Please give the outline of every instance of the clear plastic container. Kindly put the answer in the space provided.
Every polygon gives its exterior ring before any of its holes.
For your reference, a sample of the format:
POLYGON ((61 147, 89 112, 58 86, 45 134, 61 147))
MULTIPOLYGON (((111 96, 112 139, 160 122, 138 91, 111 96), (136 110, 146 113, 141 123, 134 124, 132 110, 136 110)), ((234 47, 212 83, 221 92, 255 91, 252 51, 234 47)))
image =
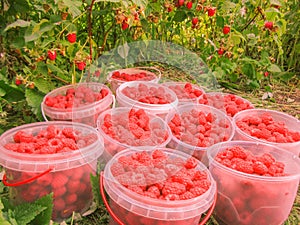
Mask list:
POLYGON ((231 141, 216 144, 210 147, 207 151, 209 162, 209 169, 213 177, 217 181, 218 193, 216 207, 214 213, 216 219, 222 224, 233 225, 231 224, 250 225, 258 224, 261 225, 274 225, 283 224, 288 217, 293 206, 293 203, 296 197, 298 189, 300 177, 300 159, 289 152, 271 145, 257 142, 237 141, 231 141), (225 166, 215 160, 216 155, 220 152, 223 152, 227 147, 240 146, 249 151, 256 156, 260 156, 265 153, 269 153, 275 158, 277 162, 281 162, 285 164, 285 176, 264 176, 244 173, 225 166))
POLYGON ((172 138, 167 146, 184 152, 195 157, 203 163, 207 165, 206 151, 207 147, 212 145, 221 141, 228 141, 233 139, 234 133, 234 127, 230 118, 226 114, 219 110, 213 107, 207 105, 188 103, 178 107, 176 111, 169 113, 166 117, 166 121, 168 125, 176 113, 179 115, 180 119, 182 119, 182 115, 188 114, 195 110, 203 112, 206 115, 210 113, 216 117, 216 120, 210 124, 213 129, 210 134, 204 134, 204 140, 207 140, 207 146, 200 146, 197 135, 200 133, 201 128, 198 127, 199 125, 197 118, 192 118, 190 125, 196 128, 194 136, 187 128, 182 129, 180 133, 180 137, 176 137, 173 132, 171 127, 172 138))
POLYGON ((152 114, 146 113, 149 119, 149 137, 145 138, 139 138, 130 130, 129 123, 129 114, 132 108, 126 107, 117 107, 112 109, 107 110, 100 114, 97 121, 97 128, 104 141, 105 150, 105 154, 108 159, 115 155, 117 153, 127 148, 133 147, 137 147, 146 146, 153 148, 160 147, 165 147, 169 142, 171 138, 171 134, 169 128, 163 119, 157 116, 152 114), (104 129, 104 125, 106 122, 105 116, 111 116, 111 118, 113 129, 110 131, 118 133, 118 136, 113 137, 108 134, 104 129))
POLYGON ((171 111, 173 111, 177 108, 178 104, 178 99, 176 95, 172 90, 167 87, 160 84, 150 82, 140 81, 130 81, 132 82, 127 82, 120 85, 120 86, 116 91, 116 98, 118 106, 125 107, 132 107, 146 110, 149 113, 157 115, 163 118, 171 111), (169 103, 162 104, 156 104, 144 103, 135 98, 141 97, 143 98, 146 96, 152 96, 156 97, 158 94, 159 89, 160 95, 164 94, 164 98, 168 98, 169 103), (134 97, 129 97, 122 92, 127 88, 130 88, 135 91, 131 92, 134 97), (140 85, 146 86, 147 92, 142 91, 138 89, 140 85))
POLYGON ((209 105, 214 107, 226 113, 229 117, 233 117, 237 112, 242 111, 247 109, 251 109, 255 108, 253 104, 248 100, 237 95, 227 93, 217 92, 206 92, 203 97, 199 99, 198 103, 209 105))
POLYGON ((178 106, 179 105, 187 103, 196 103, 200 101, 198 100, 204 97, 205 92, 200 86, 186 82, 179 82, 173 81, 170 81, 162 83, 162 85, 166 86, 175 92, 177 96, 179 102, 178 106), (188 88, 186 88, 187 83, 188 84, 191 85, 191 90, 188 88))
MULTIPOLYGON (((129 156, 136 153, 136 149, 127 149, 115 155, 107 164, 104 170, 104 182, 103 180, 105 190, 109 197, 109 207, 114 214, 115 218, 111 218, 110 225, 119 224, 113 219, 117 218, 125 224, 135 225, 146 224, 150 224, 155 225, 159 224, 176 225, 188 224, 193 225, 199 224, 199 221, 203 213, 207 212, 209 208, 213 205, 216 195, 216 187, 215 182, 212 178, 206 166, 197 160, 197 164, 195 170, 203 171, 207 173, 207 178, 211 184, 208 189, 202 195, 184 200, 168 200, 146 197, 131 190, 120 184, 116 177, 112 174, 111 167, 120 157, 129 156)), ((173 160, 177 161, 186 160, 191 157, 184 153, 168 148, 157 148, 163 151, 169 159, 161 164, 162 172, 166 163, 173 160)), ((133 173, 137 171, 154 170, 153 166, 150 168, 143 166, 137 166, 133 173)), ((171 174, 174 174, 183 167, 178 164, 177 171, 174 167, 171 174)), ((144 150, 150 154, 155 150, 144 150)), ((159 182, 159 178, 157 176, 154 182, 159 182)), ((145 173, 146 177, 151 175, 152 174, 145 173)))
MULTIPOLYGON (((50 121, 48 122, 39 122, 20 126, 11 129, 3 133, 0 137, 0 165, 4 168, 5 174, 3 181, 10 189, 10 199, 13 204, 18 204, 24 202, 31 202, 47 194, 53 192, 54 203, 52 219, 59 222, 71 216, 73 212, 83 213, 89 208, 93 199, 93 195, 90 180, 90 174, 95 174, 98 166, 104 167, 106 162, 101 158, 104 150, 102 137, 98 133, 96 129, 87 125, 79 123, 63 121, 50 121), (79 132, 77 145, 79 149, 71 151, 51 154, 40 154, 22 153, 10 150, 4 147, 7 143, 14 143, 14 137, 17 132, 23 131, 31 134, 35 136, 39 133, 46 130, 50 125, 54 126, 60 130, 64 128, 74 129, 79 132), (89 138, 82 146, 84 137, 89 138), (92 135, 95 138, 91 139, 92 135)), ((54 139, 58 139, 59 133, 54 139)))
POLYGON ((137 81, 135 80, 154 82, 154 83, 158 83, 161 77, 161 71, 154 67, 137 67, 133 68, 128 68, 116 70, 113 71, 108 74, 107 79, 110 85, 110 89, 111 89, 113 93, 116 93, 116 89, 122 84, 129 81, 137 81), (123 79, 114 78, 113 75, 115 72, 119 72, 121 74, 123 73, 127 75, 127 77, 123 79), (141 74, 141 73, 145 75, 144 77, 139 77, 135 75, 140 74, 141 74))
MULTIPOLYGON (((286 128, 279 128, 280 132, 284 132, 285 129, 291 130, 296 132, 300 132, 300 121, 296 118, 288 114, 273 110, 263 109, 251 109, 242 111, 236 114, 233 118, 233 123, 235 127, 235 134, 233 140, 237 140, 254 141, 274 145, 287 150, 300 157, 300 141, 294 142, 290 142, 282 143, 274 141, 268 141, 264 139, 251 135, 247 133, 237 126, 237 122, 242 120, 246 117, 260 117, 260 119, 263 114, 267 113, 271 115, 274 121, 284 123, 286 128)), ((267 131, 260 128, 257 130, 260 132, 267 133, 267 131)), ((275 137, 274 133, 271 133, 272 138, 275 137)), ((253 128, 251 132, 255 131, 253 128)))
POLYGON ((113 107, 114 103, 114 96, 109 88, 105 85, 100 83, 92 82, 88 82, 86 83, 80 83, 72 85, 68 85, 55 89, 50 92, 45 96, 41 105, 41 109, 43 116, 46 121, 71 121, 83 123, 91 126, 96 127, 96 121, 100 113, 105 110, 113 107), (81 95, 77 89, 82 87, 91 89, 95 93, 99 93, 103 89, 108 93, 105 97, 99 100, 92 102, 87 102, 77 107, 74 106, 69 108, 59 108, 46 105, 47 98, 51 97, 62 96, 66 96, 66 92, 70 89, 75 89, 75 94, 74 101, 79 100, 81 95))

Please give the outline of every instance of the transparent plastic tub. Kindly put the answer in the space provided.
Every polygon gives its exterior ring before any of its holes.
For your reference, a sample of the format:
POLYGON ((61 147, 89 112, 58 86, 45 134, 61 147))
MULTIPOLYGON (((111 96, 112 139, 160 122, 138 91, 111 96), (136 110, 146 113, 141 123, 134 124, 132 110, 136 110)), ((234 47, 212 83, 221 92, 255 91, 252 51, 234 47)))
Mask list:
POLYGON ((137 67, 133 68, 128 68, 116 70, 113 71, 108 74, 107 79, 110 85, 110 87, 113 93, 116 93, 116 89, 122 84, 126 82, 139 80, 140 81, 147 81, 151 82, 158 83, 161 77, 161 71, 158 69, 154 67, 137 67), (126 74, 123 79, 114 77, 114 73, 116 73, 116 72, 120 74, 126 74), (141 77, 140 77, 136 75, 140 75, 141 74, 145 75, 141 77))
MULTIPOLYGON (((300 121, 296 118, 288 114, 273 110, 263 109, 250 109, 237 113, 233 118, 233 123, 235 127, 235 134, 233 139, 236 140, 254 141, 274 145, 287 150, 300 157, 300 121), (272 127, 271 126, 275 123, 271 123, 266 126, 262 125, 261 124, 252 128, 247 132, 242 129, 237 124, 244 119, 248 117, 257 118, 257 117, 261 118, 257 121, 250 121, 255 124, 262 123, 262 117, 265 113, 269 114, 277 125, 272 127), (288 131, 292 131, 296 134, 297 132, 299 141, 285 142, 279 142, 281 134, 288 136, 288 139, 291 134, 288 134, 288 131), (268 140, 264 138, 268 136, 268 140), (282 122, 282 125, 277 124, 282 122), (279 137, 277 138, 277 134, 279 137)), ((265 123, 268 123, 267 118, 266 120, 265 123)))
POLYGON ((129 115, 132 110, 138 111, 132 108, 126 107, 117 107, 112 109, 107 110, 100 114, 97 121, 97 128, 100 135, 104 138, 105 153, 106 157, 110 158, 119 152, 127 148, 134 147, 138 147, 147 146, 152 148, 161 147, 165 147, 170 140, 171 136, 169 128, 163 119, 155 115, 150 114, 145 111, 142 121, 136 120, 135 124, 145 123, 146 120, 149 124, 147 131, 143 131, 147 136, 140 137, 135 135, 134 130, 131 130, 131 126, 129 123, 130 119, 129 115), (110 123, 109 131, 108 132, 106 123, 110 123), (105 119, 109 117, 109 121, 105 119), (112 135, 113 131, 116 135, 112 135))
POLYGON ((170 128, 172 133, 172 138, 167 146, 184 152, 195 157, 203 163, 207 165, 206 150, 209 146, 219 142, 232 140, 234 133, 234 127, 230 118, 226 114, 219 110, 213 107, 207 105, 188 103, 178 107, 176 111, 169 113, 166 117, 166 121, 170 128), (206 115, 210 114, 217 118, 212 122, 205 122, 205 125, 200 124, 198 117, 189 115, 189 114, 193 114, 193 111, 202 112, 206 115), (170 123, 176 114, 179 115, 180 120, 185 123, 179 124, 175 124, 174 128, 170 123), (206 125, 210 126, 212 130, 205 130, 206 125), (178 136, 177 132, 178 128, 180 131, 178 136))
POLYGON ((257 142, 237 141, 230 141, 217 144, 208 148, 207 152, 209 160, 209 170, 217 183, 218 191, 218 195, 216 207, 214 213, 214 217, 222 224, 233 225, 237 224, 242 225, 252 225, 256 224, 263 225, 274 225, 283 224, 288 217, 293 206, 293 203, 296 197, 298 189, 300 176, 300 159, 291 153, 275 146, 257 142), (228 167, 215 160, 216 155, 234 146, 240 146, 249 151, 256 156, 261 156, 264 154, 270 154, 279 162, 284 163, 285 167, 285 176, 267 176, 244 173, 228 167))
POLYGON ((116 98, 118 106, 128 107, 132 107, 145 110, 149 113, 157 115, 163 118, 171 111, 174 111, 178 105, 178 99, 175 93, 167 87, 160 84, 150 82, 140 81, 133 81, 127 82, 122 84, 116 91, 116 98), (139 100, 145 97, 149 97, 162 98, 169 102, 162 104, 155 104, 142 102, 139 100), (130 97, 123 93, 126 92, 130 93, 130 97))
POLYGON ((255 108, 253 104, 248 100, 237 95, 227 93, 217 92, 207 92, 199 99, 198 103, 204 104, 212 106, 226 113, 229 117, 233 117, 237 112, 242 111, 247 109, 251 109, 255 108))
POLYGON ((96 121, 98 117, 101 112, 114 106, 114 96, 109 88, 105 85, 100 83, 92 82, 85 83, 80 83, 72 85, 67 85, 53 90, 46 95, 43 100, 41 104, 41 108, 43 116, 46 121, 71 121, 83 123, 91 126, 96 127, 96 121), (73 89, 74 89, 74 98, 69 100, 71 102, 82 101, 78 106, 74 105, 67 108, 57 107, 48 105, 47 101, 54 98, 58 96, 66 101, 66 97, 67 91, 73 89), (101 99, 97 100, 97 98, 92 96, 98 94, 101 90, 105 90, 107 95, 101 99), (81 97, 85 96, 85 92, 81 91, 81 87, 92 91, 86 95, 86 101, 81 97))
POLYGON ((97 165, 104 167, 105 163, 102 158, 104 148, 102 138, 94 128, 84 124, 64 121, 51 121, 47 122, 39 122, 20 126, 9 130, 3 133, 0 137, 0 164, 4 169, 5 174, 2 182, 9 187, 10 199, 13 204, 17 204, 25 202, 31 202, 43 196, 53 192, 53 202, 54 204, 52 216, 53 220, 59 222, 71 216, 73 212, 83 213, 89 208, 93 198, 92 189, 90 181, 90 174, 95 174, 97 169, 97 165), (54 144, 58 142, 62 137, 62 133, 57 131, 66 128, 76 130, 77 141, 76 146, 78 148, 70 151, 63 151, 59 153, 46 154, 34 153, 23 153, 7 149, 7 143, 19 143, 14 141, 15 134, 21 132, 25 132, 37 137, 34 144, 24 142, 24 145, 31 146, 28 150, 38 149, 38 146, 50 133, 46 131, 49 126, 56 128, 57 134, 48 139, 54 144))
MULTIPOLYGON (((109 205, 107 205, 108 209, 112 216, 109 225, 120 224, 128 224, 132 225, 149 224, 156 225, 160 224, 173 225, 180 225, 185 224, 194 225, 199 224, 200 217, 211 208, 213 210, 216 193, 216 187, 215 182, 212 178, 206 166, 203 165, 200 161, 196 160, 197 164, 193 171, 200 171, 207 174, 207 179, 210 185, 206 191, 199 196, 190 198, 185 200, 170 200, 148 197, 131 190, 119 183, 111 168, 117 163, 120 158, 128 157, 136 153, 136 149, 127 149, 115 155, 107 164, 103 172, 103 184, 100 183, 100 187, 104 186, 104 188, 109 197, 109 205)), ((159 183, 163 183, 163 180, 170 176, 175 176, 180 170, 185 168, 180 162, 185 162, 190 156, 184 153, 168 148, 157 148, 165 153, 168 159, 162 161, 159 168, 153 166, 137 165, 131 172, 134 174, 138 174, 138 178, 144 176, 148 182, 146 189, 155 186, 155 182, 159 183), (158 175, 154 175, 157 168, 162 176, 167 167, 172 165, 173 170, 169 171, 167 176, 161 179, 158 175), (173 165, 172 163, 177 162, 177 166, 173 165), (151 182, 151 177, 155 179, 151 182)), ((144 149, 147 154, 151 155, 156 150, 148 150, 144 149)), ((104 194, 102 193, 103 199, 106 199, 104 194)), ((211 212, 206 214, 209 218, 211 212)))
POLYGON ((195 103, 199 102, 199 99, 203 98, 204 94, 205 96, 205 92, 200 86, 187 82, 183 82, 170 81, 162 83, 162 85, 166 86, 176 93, 179 102, 178 106, 179 105, 187 103, 195 103), (189 87, 186 86, 189 85, 189 87))

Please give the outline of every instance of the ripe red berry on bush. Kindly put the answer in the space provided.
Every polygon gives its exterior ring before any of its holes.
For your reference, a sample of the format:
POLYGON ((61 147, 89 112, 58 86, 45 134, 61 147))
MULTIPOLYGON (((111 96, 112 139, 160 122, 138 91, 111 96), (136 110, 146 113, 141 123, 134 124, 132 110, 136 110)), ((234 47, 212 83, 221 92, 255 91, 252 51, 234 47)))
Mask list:
POLYGON ((191 9, 193 7, 193 3, 194 2, 190 1, 189 2, 188 1, 186 5, 187 9, 191 9))
POLYGON ((178 0, 178 5, 179 7, 184 5, 184 0, 178 0))
POLYGON ((78 62, 76 63, 77 69, 81 71, 85 69, 86 65, 86 63, 82 61, 80 62, 78 62))
POLYGON ((123 29, 121 30, 126 30, 129 26, 129 24, 125 21, 123 21, 122 24, 121 28, 123 29))
POLYGON ((223 29, 223 34, 225 34, 225 35, 229 33, 230 31, 230 27, 228 26, 224 26, 223 29))
POLYGON ((76 33, 71 33, 67 35, 67 38, 70 43, 75 43, 76 41, 77 36, 76 33))
POLYGON ((48 58, 53 61, 56 59, 57 55, 55 50, 48 50, 47 55, 48 53, 48 58))
POLYGON ((193 18, 192 19, 192 25, 197 25, 198 23, 198 19, 199 18, 195 17, 193 18))
POLYGON ((15 84, 18 86, 22 84, 22 80, 17 78, 16 77, 15 84))
POLYGON ((273 22, 269 21, 266 21, 264 25, 265 28, 271 30, 273 29, 273 22))
POLYGON ((208 8, 207 13, 208 11, 208 16, 210 17, 214 16, 216 12, 216 8, 208 8))
POLYGON ((224 49, 223 48, 219 48, 217 52, 218 52, 218 55, 223 55, 224 53, 224 49))

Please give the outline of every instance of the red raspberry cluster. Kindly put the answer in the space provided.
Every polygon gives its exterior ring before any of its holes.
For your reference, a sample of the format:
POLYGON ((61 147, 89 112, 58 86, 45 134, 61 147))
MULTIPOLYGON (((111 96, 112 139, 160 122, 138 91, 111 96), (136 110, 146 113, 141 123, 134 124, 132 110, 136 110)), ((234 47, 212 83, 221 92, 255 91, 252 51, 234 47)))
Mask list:
POLYGON ((97 140, 97 136, 94 134, 83 134, 79 131, 70 127, 66 127, 61 129, 53 125, 49 125, 46 129, 40 131, 36 134, 31 133, 27 132, 21 130, 15 133, 13 137, 15 141, 10 143, 5 144, 5 148, 9 150, 21 153, 36 154, 52 154, 73 151, 87 146, 93 143, 97 140))
POLYGON ((192 109, 192 110, 184 112, 180 114, 175 114, 168 124, 171 130, 173 135, 179 140, 193 146, 203 147, 207 147, 219 142, 228 141, 230 133, 230 124, 224 119, 217 119, 217 115, 211 112, 207 113, 197 109, 192 109))
MULTIPOLYGON (((73 211, 81 213, 87 209, 92 201, 92 189, 90 183, 90 174, 94 172, 90 166, 91 165, 83 165, 78 167, 62 171, 50 172, 28 183, 14 187, 13 198, 21 202, 31 202, 48 194, 53 192, 54 205, 51 219, 60 221, 71 216, 73 211)), ((22 172, 14 170, 7 170, 6 173, 8 178, 12 179, 13 182, 20 181, 25 181, 38 175, 37 173, 27 172, 22 172)))
MULTIPOLYGON (((157 200, 162 200, 162 204, 165 204, 165 201, 176 201, 192 199, 202 195, 207 192, 211 185, 211 180, 206 170, 203 170, 198 167, 199 161, 192 157, 185 159, 181 157, 173 155, 172 156, 160 149, 157 149, 150 152, 150 151, 137 152, 129 155, 125 155, 121 156, 111 165, 110 170, 112 174, 119 183, 131 191, 136 193, 138 198, 143 199, 149 199, 146 201, 151 201, 151 198, 157 200)), ((139 214, 129 211, 118 205, 118 203, 111 201, 111 206, 118 217, 126 224, 138 225, 141 224, 151 224, 155 225, 170 224, 196 224, 197 222, 198 215, 184 220, 175 221, 159 220, 148 217, 142 216, 143 212, 139 214)))
POLYGON ((300 141, 300 132, 294 131, 287 127, 284 121, 277 121, 273 118, 271 114, 266 112, 259 115, 252 115, 246 116, 236 121, 236 125, 244 132, 251 136, 264 140, 271 142, 282 143, 289 143, 296 142, 300 141))
POLYGON ((142 71, 134 73, 129 73, 117 71, 114 71, 112 74, 111 78, 119 80, 128 82, 129 81, 134 81, 138 80, 149 81, 155 79, 155 76, 150 73, 147 73, 142 71))
POLYGON ((149 87, 145 84, 138 84, 138 86, 134 86, 132 87, 128 86, 123 89, 122 92, 127 97, 140 102, 150 104, 168 104, 176 100, 171 96, 171 94, 166 92, 165 87, 161 86, 162 87, 149 87))
POLYGON ((212 94, 205 94, 199 101, 200 104, 204 104, 212 106, 218 109, 225 110, 228 116, 232 117, 238 112, 246 109, 250 109, 254 108, 249 102, 240 97, 233 94, 227 94, 219 93, 221 94, 216 93, 212 94))
MULTIPOLYGON (((115 140, 120 143, 125 144, 131 146, 156 146, 161 144, 167 140, 169 136, 167 129, 163 124, 157 121, 150 122, 150 118, 143 109, 132 109, 127 112, 120 114, 105 114, 104 118, 101 124, 102 131, 115 140)), ((105 145, 107 151, 114 155, 114 154, 120 150, 116 145, 106 140, 105 145)))
POLYGON ((61 94, 51 97, 53 96, 47 96, 45 100, 45 103, 47 106, 62 109, 70 109, 74 107, 79 107, 87 105, 101 100, 107 96, 109 92, 109 90, 105 88, 103 88, 98 92, 93 91, 92 89, 86 86, 82 85, 77 87, 67 89, 65 95, 61 94))
POLYGON ((262 176, 285 176, 284 170, 285 164, 281 162, 277 162, 275 158, 269 153, 265 153, 260 156, 255 156, 252 152, 247 150, 240 146, 227 147, 224 151, 218 153, 215 158, 216 161, 232 169, 249 174, 252 174, 262 176))
POLYGON ((173 91, 174 91, 177 96, 177 97, 179 100, 190 99, 194 99, 199 97, 204 94, 202 90, 197 88, 193 87, 191 83, 186 83, 183 85, 176 84, 172 85, 168 85, 168 89, 169 88, 173 91))

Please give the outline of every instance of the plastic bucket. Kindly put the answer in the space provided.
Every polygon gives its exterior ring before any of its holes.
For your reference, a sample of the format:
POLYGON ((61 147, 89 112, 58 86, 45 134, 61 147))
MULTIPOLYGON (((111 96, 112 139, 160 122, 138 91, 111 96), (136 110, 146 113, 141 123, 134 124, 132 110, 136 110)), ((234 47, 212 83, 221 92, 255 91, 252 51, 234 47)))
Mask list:
POLYGON ((155 115, 147 113, 146 111, 127 107, 119 107, 107 110, 101 113, 97 121, 97 128, 100 135, 104 138, 105 153, 106 157, 110 158, 117 153, 127 148, 134 147, 138 147, 147 146, 152 148, 161 147, 165 147, 170 140, 171 136, 169 128, 163 119, 155 115), (144 133, 140 136, 135 133, 136 129, 140 130, 144 133), (135 124, 131 124, 132 120, 135 124), (142 127, 143 125, 143 129, 139 129, 142 127), (136 124, 138 125, 136 128, 136 124))
POLYGON ((149 113, 157 115, 163 118, 171 111, 174 111, 178 105, 178 99, 176 95, 172 90, 167 87, 160 84, 150 82, 140 81, 130 81, 132 82, 127 82, 120 85, 120 86, 116 91, 116 96, 117 104, 122 107, 132 107, 140 109, 143 109, 149 113), (159 99, 163 99, 165 103, 159 104, 147 103, 140 101, 145 98, 150 98, 152 97, 159 99))
POLYGON ((147 81, 151 82, 158 83, 161 77, 161 71, 154 67, 136 67, 134 68, 128 68, 116 70, 113 71, 108 74, 107 79, 110 85, 110 87, 113 93, 116 93, 116 89, 122 84, 126 82, 139 80, 140 81, 147 81))
POLYGON ((229 117, 233 117, 235 114, 239 112, 247 109, 251 109, 255 108, 252 103, 248 100, 241 97, 237 95, 227 93, 217 92, 208 92, 203 95, 203 97, 199 99, 199 103, 209 105, 214 107, 226 113, 229 117))
POLYGON ((179 105, 187 103, 198 103, 201 98, 205 95, 205 91, 200 87, 197 85, 192 84, 188 82, 180 82, 171 81, 162 83, 165 87, 166 86, 176 93, 179 102, 178 106, 179 105))
POLYGON ((114 96, 111 91, 106 85, 100 83, 90 82, 85 83, 80 83, 72 85, 68 85, 55 89, 47 94, 44 98, 41 104, 41 109, 45 120, 56 121, 70 121, 83 123, 91 126, 96 127, 96 122, 97 118, 101 112, 112 107, 114 104, 114 96), (53 104, 53 102, 58 101, 58 104, 53 104), (106 95, 104 97, 104 91, 106 95))
POLYGON ((176 111, 169 113, 166 117, 166 121, 171 130, 172 136, 171 140, 167 146, 184 152, 197 158, 203 163, 207 165, 206 151, 207 147, 219 142, 227 141, 232 140, 234 133, 234 127, 230 118, 226 114, 219 110, 213 107, 207 105, 188 103, 178 107, 176 111), (215 119, 210 121, 210 114, 215 119))
POLYGON ((236 140, 255 141, 268 144, 271 144, 287 150, 293 153, 298 156, 300 156, 300 121, 294 117, 285 113, 273 110, 263 109, 250 109, 237 113, 233 118, 233 123, 235 127, 235 135, 233 139, 236 140), (295 135, 296 141, 294 139, 290 139, 290 135, 295 135), (244 124, 247 126, 243 128, 244 124), (287 142, 288 138, 290 140, 287 142))
MULTIPOLYGON (((262 225, 274 225, 283 224, 288 217, 297 194, 300 176, 300 159, 289 152, 271 145, 256 142, 236 141, 231 141, 217 144, 208 148, 207 152, 209 160, 209 170, 217 183, 218 189, 218 198, 215 210, 215 217, 221 224, 236 225, 234 224, 249 225, 257 224, 262 225), (231 159, 228 165, 228 161, 230 157, 229 153, 222 153, 228 148, 237 147, 238 145, 252 154, 252 164, 258 159, 254 157, 260 157, 266 160, 264 165, 268 165, 267 173, 280 171, 278 169, 274 170, 274 166, 280 163, 284 163, 284 176, 275 175, 275 176, 251 174, 234 169, 240 167, 232 161, 238 159, 231 159), (276 160, 275 162, 267 164, 272 157, 276 160), (225 158, 220 161, 220 157, 216 158, 219 153, 225 158), (266 156, 262 154, 269 154, 273 157, 266 156), (225 166, 226 164, 232 168, 225 166)), ((251 156, 247 156, 249 161, 251 156)))
POLYGON ((191 156, 172 149, 164 148, 160 148, 155 150, 147 151, 147 150, 137 153, 135 149, 127 149, 117 154, 109 161, 104 170, 101 181, 100 187, 105 204, 111 214, 110 225, 117 224, 128 224, 132 225, 151 224, 181 225, 186 224, 193 225, 198 224, 203 213, 207 212, 206 218, 201 224, 205 224, 213 211, 216 194, 216 186, 206 166, 194 158, 193 159, 196 164, 194 168, 188 169, 183 165, 191 156), (199 188, 196 179, 202 179, 202 182, 208 184, 206 190, 195 197, 187 198, 183 200, 176 199, 170 200, 164 199, 173 196, 177 194, 172 194, 168 195, 168 185, 172 186, 168 181, 175 178, 179 179, 184 177, 192 182, 189 184, 178 184, 185 187, 187 192, 193 193, 194 188, 199 188), (126 187, 122 184, 120 180, 122 176, 126 176, 127 173, 132 173, 132 176, 136 178, 128 182, 145 180, 147 183, 140 182, 141 186, 135 185, 141 187, 144 192, 138 192, 137 188, 133 190, 130 185, 126 187), (132 167, 123 160, 135 158, 139 156, 143 158, 146 153, 150 158, 142 163, 132 160, 132 167), (123 168, 129 166, 121 173, 117 174, 115 169, 122 161, 124 166, 123 168), (157 190, 162 189, 162 194, 157 193, 155 196, 148 197, 151 188, 157 190), (196 178, 198 173, 205 174, 205 178, 196 178), (163 152, 163 156, 159 153, 160 157, 154 154, 159 150, 163 152), (106 200, 104 188, 109 197, 109 204, 106 200), (185 177, 189 172, 193 172, 190 175, 185 177))
POLYGON ((24 125, 8 130, 0 136, 0 165, 4 168, 5 174, 3 179, 3 183, 10 188, 10 199, 13 204, 17 204, 25 202, 31 202, 47 194, 53 192, 53 202, 54 204, 52 218, 55 221, 61 221, 71 216, 73 212, 83 213, 89 208, 93 198, 90 180, 90 174, 95 174, 98 164, 103 162, 101 157, 103 152, 103 140, 95 129, 87 125, 79 123, 62 121, 51 121, 47 122, 40 122, 24 125), (64 147, 68 146, 74 150, 61 149, 59 153, 44 153, 51 148, 62 148, 61 142, 64 147), (16 139, 22 133, 21 143, 16 139), (71 143, 70 139, 77 139, 71 143), (35 151, 35 153, 30 153, 26 151, 35 151), (13 145, 18 147, 13 150, 13 145), (34 141, 29 141, 28 137, 34 141), (73 144, 74 149, 70 146, 73 144))

